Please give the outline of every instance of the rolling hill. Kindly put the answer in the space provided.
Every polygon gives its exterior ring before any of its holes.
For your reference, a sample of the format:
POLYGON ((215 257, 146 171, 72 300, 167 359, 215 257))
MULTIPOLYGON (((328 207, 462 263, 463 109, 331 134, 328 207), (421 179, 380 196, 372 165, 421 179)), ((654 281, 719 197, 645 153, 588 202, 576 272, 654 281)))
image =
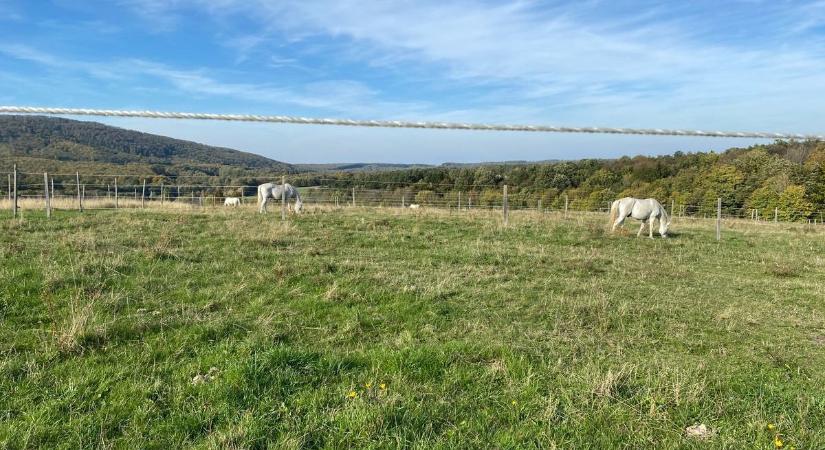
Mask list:
POLYGON ((124 129, 99 123, 50 117, 30 116, 0 115, 0 168, 7 169, 14 163, 26 171, 73 171, 110 173, 176 175, 180 174, 235 175, 285 173, 293 173, 297 171, 294 166, 251 153, 124 129))

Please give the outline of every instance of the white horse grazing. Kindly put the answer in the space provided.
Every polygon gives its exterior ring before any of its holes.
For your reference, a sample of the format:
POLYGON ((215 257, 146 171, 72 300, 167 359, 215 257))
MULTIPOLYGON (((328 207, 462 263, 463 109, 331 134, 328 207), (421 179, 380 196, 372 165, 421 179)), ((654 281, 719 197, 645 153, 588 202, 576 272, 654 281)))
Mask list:
POLYGON ((418 204, 410 204, 409 207, 411 209, 420 209, 420 205, 418 204))
POLYGON ((271 198, 279 202, 284 194, 288 206, 290 209, 289 200, 295 198, 295 212, 298 213, 302 210, 302 201, 298 192, 293 186, 288 183, 283 185, 279 185, 272 183, 266 183, 258 186, 258 191, 259 213, 266 213, 266 207, 267 201, 271 198))
POLYGON ((641 235, 645 225, 646 220, 649 224, 649 237, 653 239, 653 226, 656 220, 659 219, 659 232, 662 238, 666 238, 668 229, 670 225, 670 219, 664 207, 655 199, 650 198, 646 199, 638 199, 630 197, 626 197, 612 202, 610 213, 610 222, 612 225, 611 231, 614 232, 618 226, 622 225, 625 219, 629 216, 642 222, 637 237, 641 235))
POLYGON ((241 202, 239 198, 235 197, 226 197, 224 204, 226 206, 231 206, 235 207, 240 206, 241 202))

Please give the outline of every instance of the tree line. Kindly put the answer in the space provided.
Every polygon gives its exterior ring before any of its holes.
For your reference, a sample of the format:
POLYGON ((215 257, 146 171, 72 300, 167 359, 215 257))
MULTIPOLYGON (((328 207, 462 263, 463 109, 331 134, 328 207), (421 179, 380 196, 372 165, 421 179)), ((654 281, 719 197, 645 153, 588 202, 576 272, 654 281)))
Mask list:
POLYGON ((825 141, 782 141, 743 148, 733 148, 723 152, 677 152, 673 155, 624 157, 612 160, 589 159, 541 164, 459 167, 419 168, 386 172, 301 174, 291 176, 292 183, 303 186, 325 186, 346 193, 345 189, 353 187, 410 193, 410 200, 425 203, 429 201, 456 202, 458 192, 464 192, 465 201, 475 199, 478 205, 497 205, 501 203, 502 185, 508 184, 510 204, 515 207, 537 207, 540 201, 544 207, 560 208, 568 199, 570 208, 588 210, 603 208, 612 200, 626 196, 657 198, 662 203, 680 205, 686 213, 698 214, 715 212, 717 199, 721 197, 724 213, 736 214, 749 209, 757 209, 768 215, 778 208, 781 220, 802 220, 814 218, 825 208, 825 141))

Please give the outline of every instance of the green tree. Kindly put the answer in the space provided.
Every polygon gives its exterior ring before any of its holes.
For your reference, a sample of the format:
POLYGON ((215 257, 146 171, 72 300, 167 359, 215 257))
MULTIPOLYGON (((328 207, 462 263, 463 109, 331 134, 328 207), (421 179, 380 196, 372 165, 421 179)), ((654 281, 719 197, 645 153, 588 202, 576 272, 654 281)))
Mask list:
POLYGON ((803 221, 810 217, 814 209, 812 204, 805 199, 805 187, 797 185, 790 185, 783 191, 778 200, 779 206, 779 216, 782 220, 791 221, 803 221))

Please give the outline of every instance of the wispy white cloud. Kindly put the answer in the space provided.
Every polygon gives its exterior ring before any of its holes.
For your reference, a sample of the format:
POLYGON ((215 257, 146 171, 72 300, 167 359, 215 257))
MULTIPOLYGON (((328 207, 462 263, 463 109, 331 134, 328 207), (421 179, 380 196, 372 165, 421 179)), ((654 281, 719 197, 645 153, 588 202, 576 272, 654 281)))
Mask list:
MULTIPOLYGON (((436 0, 371 2, 353 0, 283 1, 251 0, 174 0, 128 0, 166 21, 193 8, 228 24, 236 17, 258 25, 254 30, 245 29, 238 53, 271 51, 271 42, 309 42, 335 63, 364 65, 414 83, 445 91, 464 92, 461 101, 437 105, 430 113, 477 121, 491 110, 532 112, 532 121, 573 122, 642 126, 711 126, 752 128, 772 125, 799 129, 817 126, 814 120, 798 117, 799 104, 825 103, 825 55, 820 39, 798 35, 821 25, 825 10, 824 1, 764 3, 746 8, 712 3, 659 6, 591 1, 561 4, 518 1, 505 4, 468 0, 445 2, 436 0), (725 21, 708 18, 714 10, 724 15, 725 21), (757 6, 765 14, 752 14, 757 6)), ((375 101, 399 94, 384 91, 368 97, 375 101)), ((384 117, 393 111, 377 109, 384 117)))
POLYGON ((160 83, 168 86, 178 93, 228 99, 275 107, 289 105, 335 113, 345 113, 365 117, 389 110, 394 110, 406 117, 426 110, 430 106, 425 102, 394 102, 382 100, 379 93, 360 82, 351 80, 327 80, 289 85, 263 84, 223 81, 210 74, 218 71, 203 69, 180 69, 161 63, 139 59, 125 59, 105 61, 83 61, 63 58, 23 44, 0 44, 0 54, 54 69, 79 72, 98 79, 129 81, 130 88, 155 87, 160 83))

